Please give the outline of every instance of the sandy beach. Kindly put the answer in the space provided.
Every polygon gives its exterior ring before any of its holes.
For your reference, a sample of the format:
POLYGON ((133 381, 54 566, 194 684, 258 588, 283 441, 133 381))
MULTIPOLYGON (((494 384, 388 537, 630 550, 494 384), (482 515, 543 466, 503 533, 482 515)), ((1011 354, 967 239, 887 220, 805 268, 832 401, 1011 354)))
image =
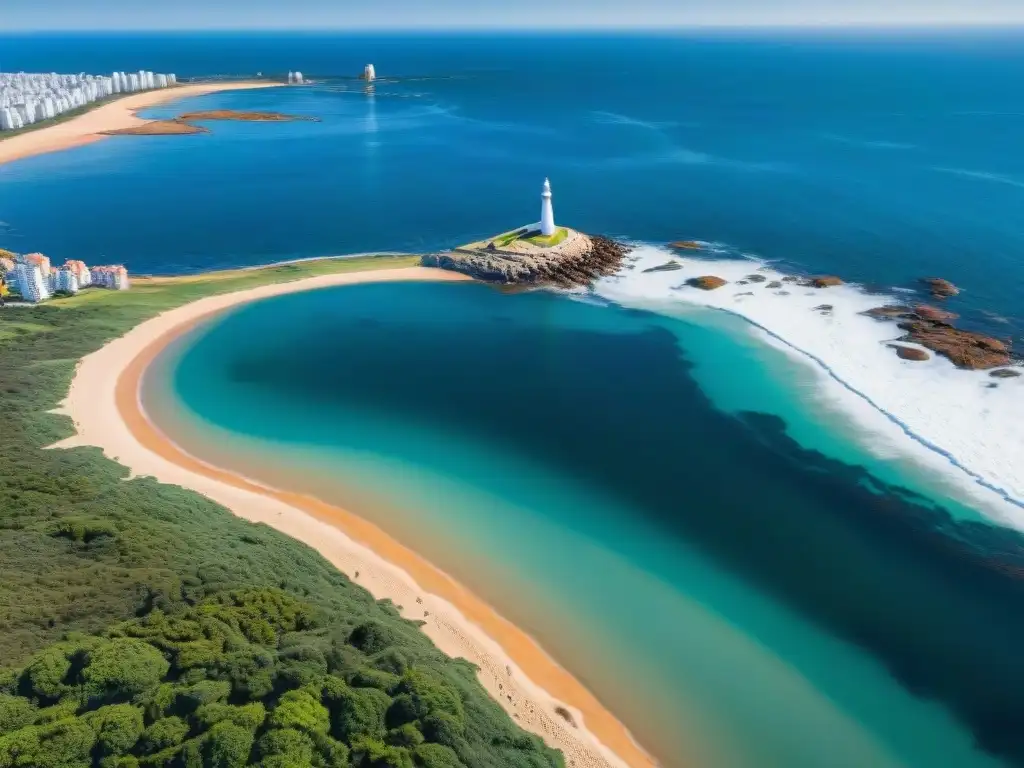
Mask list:
POLYGON ((247 520, 266 524, 310 546, 379 599, 391 599, 408 619, 426 621, 423 630, 444 653, 468 659, 480 668, 479 678, 488 691, 522 727, 541 736, 548 744, 565 752, 567 765, 576 768, 649 768, 657 763, 636 744, 627 730, 585 687, 543 651, 535 641, 455 580, 356 514, 305 495, 271 488, 191 457, 165 437, 147 417, 140 399, 140 383, 147 367, 171 341, 206 319, 238 304, 285 293, 371 281, 467 280, 459 274, 421 267, 322 276, 201 299, 152 318, 81 361, 61 411, 72 417, 78 434, 54 447, 98 446, 109 457, 128 467, 133 472, 200 492, 247 520))
POLYGON ((280 87, 280 83, 256 81, 182 84, 176 87, 133 94, 102 105, 69 120, 4 139, 0 133, 0 164, 28 157, 80 146, 105 138, 104 132, 140 127, 152 122, 137 116, 136 111, 180 99, 223 91, 273 87, 280 87))

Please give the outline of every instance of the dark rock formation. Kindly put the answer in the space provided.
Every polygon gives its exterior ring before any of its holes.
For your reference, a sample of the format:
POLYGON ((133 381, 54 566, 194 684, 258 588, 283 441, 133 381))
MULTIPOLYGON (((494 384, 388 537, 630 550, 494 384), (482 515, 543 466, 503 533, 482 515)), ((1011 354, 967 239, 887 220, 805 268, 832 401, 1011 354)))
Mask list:
POLYGON ((793 282, 798 282, 799 278, 795 276, 790 275, 782 278, 782 282, 792 283, 793 282))
POLYGON ((727 284, 727 281, 720 277, 711 275, 693 278, 687 281, 687 285, 705 290, 713 290, 721 287, 727 284))
POLYGON ((945 279, 931 277, 933 278, 924 278, 920 281, 929 286, 929 290, 935 298, 946 298, 958 295, 960 291, 955 285, 945 279))
POLYGON ((945 323, 922 320, 911 320, 900 323, 899 327, 908 333, 900 340, 916 342, 949 359, 958 367, 970 369, 986 369, 1009 365, 1010 361, 1009 348, 1004 342, 984 335, 955 328, 945 323))
POLYGON ((825 313, 830 313, 833 309, 833 305, 827 304, 823 304, 817 306, 812 309, 815 311, 819 311, 825 313))
POLYGON ((459 250, 448 253, 427 255, 422 258, 423 265, 453 270, 487 282, 522 285, 551 285, 569 287, 590 285, 597 278, 615 273, 621 267, 623 259, 631 249, 605 237, 589 235, 589 249, 572 253, 551 249, 547 252, 524 254, 512 254, 500 251, 469 251, 459 250))
POLYGON ((1020 377, 1023 374, 1019 370, 1007 368, 1002 368, 1000 369, 992 370, 989 374, 991 377, 1004 379, 1020 377))
POLYGON ((756 295, 752 292, 741 292, 743 293, 738 293, 734 295, 738 297, 743 296, 751 296, 756 295))
POLYGON ((643 270, 643 273, 665 272, 681 270, 683 267, 679 262, 669 261, 664 264, 643 270))
POLYGON ((771 289, 777 289, 782 287, 782 282, 778 281, 773 281, 767 284, 766 288, 771 289))
POLYGON ((764 283, 767 279, 764 275, 758 274, 753 274, 747 275, 745 279, 750 282, 757 283, 764 283))
POLYGON ((676 241, 669 244, 670 248, 682 250, 702 250, 703 248, 702 244, 696 241, 689 240, 687 241, 676 241))
POLYGON ((923 350, 896 344, 889 344, 888 346, 894 349, 901 359, 913 361, 925 361, 931 358, 929 353, 923 350))

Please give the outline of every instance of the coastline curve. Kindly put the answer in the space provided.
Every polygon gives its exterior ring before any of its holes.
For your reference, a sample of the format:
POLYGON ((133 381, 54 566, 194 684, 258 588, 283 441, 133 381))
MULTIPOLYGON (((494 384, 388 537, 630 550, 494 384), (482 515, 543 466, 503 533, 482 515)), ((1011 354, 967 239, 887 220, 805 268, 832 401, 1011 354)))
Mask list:
POLYGON ((202 494, 247 520, 267 525, 311 547, 378 599, 390 599, 407 619, 425 622, 421 628, 441 651, 451 656, 466 658, 479 668, 478 679, 517 723, 564 753, 569 764, 578 768, 652 768, 658 764, 596 697, 526 634, 459 583, 371 523, 353 513, 304 494, 276 489, 204 462, 179 448, 148 418, 141 399, 141 384, 146 369, 172 341, 233 306, 277 295, 364 282, 431 280, 470 281, 462 275, 421 266, 320 276, 207 297, 167 311, 142 323, 79 362, 68 394, 59 411, 73 420, 76 435, 51 447, 95 446, 130 470, 133 476, 146 475, 202 494), (571 722, 559 710, 571 712, 571 722))

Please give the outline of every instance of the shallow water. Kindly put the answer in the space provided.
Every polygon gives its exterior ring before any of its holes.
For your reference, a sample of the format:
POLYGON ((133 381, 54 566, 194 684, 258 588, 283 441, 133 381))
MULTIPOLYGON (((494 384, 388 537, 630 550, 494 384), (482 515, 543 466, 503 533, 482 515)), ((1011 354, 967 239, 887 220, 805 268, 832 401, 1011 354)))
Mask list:
MULTIPOLYGON (((668 766, 695 755, 715 765, 995 765, 972 746, 972 738, 1019 758, 1018 729, 998 713, 1015 711, 1024 669, 1016 653, 1024 626, 1011 609, 1020 598, 1017 582, 989 567, 1007 549, 1021 556, 1019 536, 952 516, 941 502, 906 488, 864 470, 878 459, 847 445, 848 464, 796 444, 777 413, 721 411, 704 395, 723 350, 734 347, 727 373, 766 394, 777 388, 759 357, 726 329, 540 293, 506 296, 476 285, 360 285, 277 298, 244 307, 186 341, 147 378, 146 403, 162 427, 190 452, 280 486, 308 490, 361 511, 480 593, 589 685, 668 766)), ((787 417, 808 432, 814 415, 789 398, 787 417)))

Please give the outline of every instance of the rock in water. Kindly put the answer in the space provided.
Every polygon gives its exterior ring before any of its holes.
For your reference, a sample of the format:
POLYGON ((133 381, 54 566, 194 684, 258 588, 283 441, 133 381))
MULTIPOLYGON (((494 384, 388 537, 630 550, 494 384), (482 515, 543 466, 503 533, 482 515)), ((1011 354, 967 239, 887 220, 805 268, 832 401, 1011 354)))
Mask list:
POLYGON ((764 275, 758 274, 753 274, 747 275, 745 279, 753 283, 764 283, 767 279, 764 275))
POLYGON ((681 270, 683 268, 681 264, 675 261, 671 261, 664 264, 643 270, 643 273, 665 272, 681 270))
POLYGON ((920 349, 894 344, 887 345, 896 350, 897 355, 902 359, 913 361, 925 361, 931 358, 929 353, 920 349))
POLYGON ((946 298, 958 295, 960 291, 958 287, 945 279, 931 277, 933 278, 923 278, 921 282, 928 285, 933 296, 937 298, 946 298))
POLYGON ((703 248, 702 244, 696 241, 689 240, 687 241, 676 241, 669 244, 670 248, 683 250, 700 250, 703 248))
POLYGON ((720 277, 711 275, 713 276, 702 276, 691 279, 687 281, 687 285, 705 290, 713 290, 721 287, 727 284, 727 281, 720 277))
POLYGON ((988 374, 992 377, 1004 379, 1020 377, 1022 375, 1020 371, 1014 369, 1002 368, 1001 369, 993 370, 988 374))
POLYGON ((817 288, 826 288, 843 284, 843 280, 836 276, 827 275, 810 278, 808 285, 817 288))
POLYGON ((915 342, 949 359, 958 367, 969 369, 986 369, 1009 365, 1010 360, 1009 349, 1005 343, 997 339, 972 332, 964 331, 942 323, 934 323, 923 320, 914 320, 900 323, 899 327, 908 333, 901 340, 915 342))
POLYGON ((911 317, 915 314, 909 307, 898 305, 887 305, 865 310, 862 314, 878 319, 885 319, 906 318, 911 317))
POLYGON ((771 289, 778 289, 782 287, 782 282, 778 281, 772 281, 766 285, 766 288, 771 289))
POLYGON ((960 316, 948 311, 939 309, 925 304, 914 306, 914 312, 919 318, 933 322, 946 323, 956 319, 960 316))

